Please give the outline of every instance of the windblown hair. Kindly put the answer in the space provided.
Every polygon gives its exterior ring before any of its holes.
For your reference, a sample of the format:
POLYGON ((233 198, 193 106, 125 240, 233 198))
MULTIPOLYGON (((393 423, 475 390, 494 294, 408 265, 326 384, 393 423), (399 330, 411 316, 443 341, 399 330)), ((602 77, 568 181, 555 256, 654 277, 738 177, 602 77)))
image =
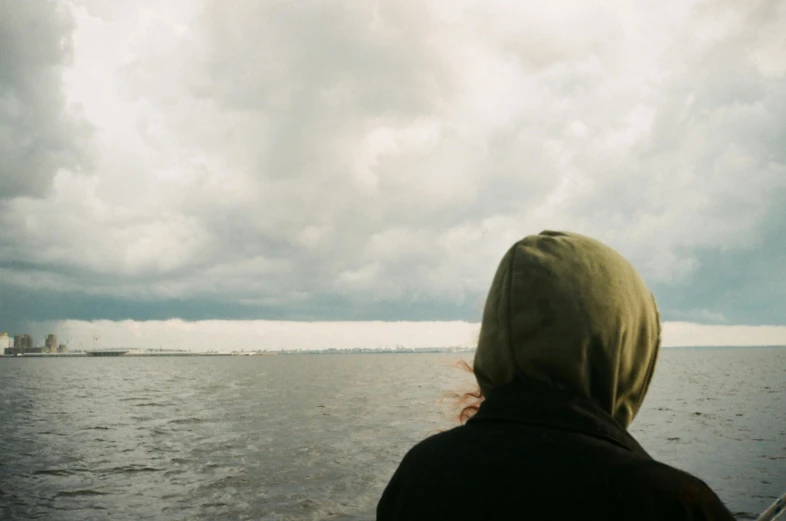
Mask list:
MULTIPOLYGON (((464 424, 476 413, 484 399, 482 391, 476 383, 474 389, 461 393, 457 393, 455 396, 459 410, 458 418, 459 424, 464 424)), ((462 359, 456 365, 459 369, 475 374, 472 368, 466 361, 462 359)))

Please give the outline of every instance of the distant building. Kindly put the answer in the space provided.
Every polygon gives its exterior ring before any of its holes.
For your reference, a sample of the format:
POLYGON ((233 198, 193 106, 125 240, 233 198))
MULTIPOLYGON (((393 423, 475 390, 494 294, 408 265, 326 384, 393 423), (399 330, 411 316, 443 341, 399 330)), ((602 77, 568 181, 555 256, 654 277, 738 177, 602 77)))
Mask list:
POLYGON ((4 333, 0 333, 0 347, 4 355, 11 355, 16 354, 13 347, 13 339, 10 338, 7 333, 3 332, 4 333))
POLYGON ((14 348, 21 351, 32 348, 33 344, 32 337, 28 334, 21 334, 14 337, 14 348))
POLYGON ((41 352, 48 353, 56 353, 58 345, 57 342, 57 336, 54 334, 49 334, 46 338, 43 351, 41 352))
POLYGON ((68 353, 68 349, 66 345, 64 344, 60 344, 57 349, 57 353, 68 353))
POLYGON ((14 336, 13 347, 11 347, 4 349, 4 354, 9 355, 22 354, 27 352, 31 352, 33 348, 33 344, 32 337, 27 334, 20 334, 14 336))

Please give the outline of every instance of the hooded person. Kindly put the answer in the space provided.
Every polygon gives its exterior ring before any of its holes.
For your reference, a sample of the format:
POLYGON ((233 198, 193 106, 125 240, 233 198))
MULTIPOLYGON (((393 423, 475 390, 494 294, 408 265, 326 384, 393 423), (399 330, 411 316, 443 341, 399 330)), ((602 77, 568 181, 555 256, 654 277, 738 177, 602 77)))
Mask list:
POLYGON ((654 298, 633 266, 617 252, 597 241, 579 234, 545 231, 515 243, 501 260, 487 298, 473 369, 484 401, 466 424, 427 438, 408 451, 377 505, 377 521, 536 519, 659 520, 734 520, 732 515, 709 486, 694 476, 653 460, 627 431, 648 390, 660 349, 660 317, 654 298))

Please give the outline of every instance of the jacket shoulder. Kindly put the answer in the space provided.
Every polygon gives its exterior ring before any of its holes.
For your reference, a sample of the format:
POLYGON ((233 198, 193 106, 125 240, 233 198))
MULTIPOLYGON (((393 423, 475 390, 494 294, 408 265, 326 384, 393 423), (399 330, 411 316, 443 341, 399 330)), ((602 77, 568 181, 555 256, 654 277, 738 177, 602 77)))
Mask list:
POLYGON ((652 519, 666 519, 700 521, 733 521, 734 517, 717 495, 705 482, 689 473, 654 460, 637 462, 620 473, 618 484, 623 499, 627 498, 648 507, 655 514, 652 519))

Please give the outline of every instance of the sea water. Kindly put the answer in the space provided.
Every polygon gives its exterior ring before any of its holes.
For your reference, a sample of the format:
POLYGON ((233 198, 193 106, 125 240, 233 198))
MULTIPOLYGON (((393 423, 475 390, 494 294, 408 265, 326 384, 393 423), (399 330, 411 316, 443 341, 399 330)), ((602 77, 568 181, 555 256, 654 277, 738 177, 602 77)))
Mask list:
MULTIPOLYGON (((82 520, 373 520, 376 502, 404 453, 422 438, 455 425, 456 406, 444 393, 467 390, 473 377, 455 368, 458 359, 471 360, 471 354, 364 354, 356 355, 289 355, 246 357, 96 358, 0 358, 0 519, 82 520)), ((663 350, 650 392, 630 431, 654 457, 700 476, 717 492, 739 519, 753 519, 786 489, 786 424, 783 405, 786 394, 786 348, 737 348, 733 349, 663 350)))

